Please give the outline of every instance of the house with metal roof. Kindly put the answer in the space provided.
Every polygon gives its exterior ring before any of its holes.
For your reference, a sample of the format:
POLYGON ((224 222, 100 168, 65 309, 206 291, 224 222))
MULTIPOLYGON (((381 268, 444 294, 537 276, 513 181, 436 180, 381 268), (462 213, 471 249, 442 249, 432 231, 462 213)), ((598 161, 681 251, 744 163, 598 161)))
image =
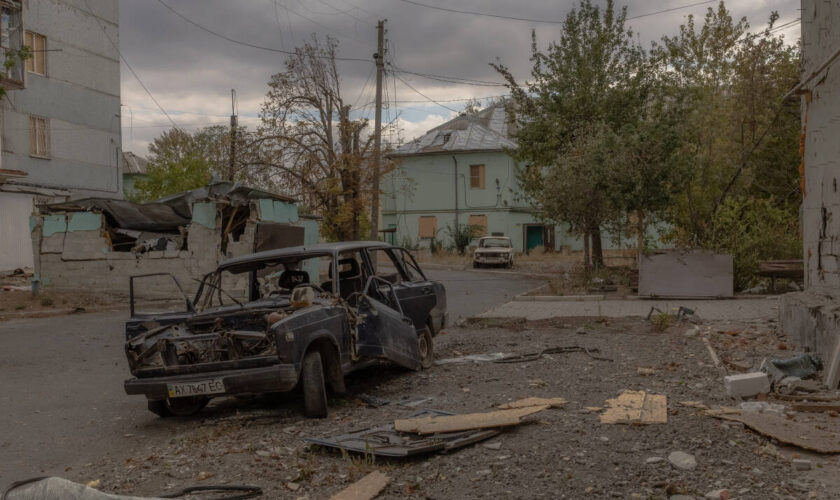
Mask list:
POLYGON ((123 191, 126 199, 133 199, 136 191, 135 186, 137 181, 146 177, 146 171, 149 161, 143 157, 137 155, 129 151, 122 152, 122 160, 121 165, 123 184, 123 191))
POLYGON ((525 202, 516 177, 516 163, 508 152, 518 146, 513 137, 515 124, 509 119, 503 102, 498 102, 473 114, 463 114, 437 127, 399 148, 389 156, 397 166, 382 180, 382 227, 385 239, 395 244, 428 246, 434 237, 448 247, 452 242, 450 234, 456 223, 480 226, 480 235, 502 235, 510 237, 516 251, 527 252, 536 247, 546 247, 556 251, 565 245, 574 249, 582 247, 579 240, 569 235, 565 228, 541 222, 536 209, 525 202))

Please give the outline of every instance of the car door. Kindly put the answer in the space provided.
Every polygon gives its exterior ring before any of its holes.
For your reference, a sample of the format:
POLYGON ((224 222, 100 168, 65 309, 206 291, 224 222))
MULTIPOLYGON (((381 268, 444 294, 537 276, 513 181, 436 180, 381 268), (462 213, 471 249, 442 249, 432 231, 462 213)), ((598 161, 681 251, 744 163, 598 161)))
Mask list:
POLYGON ((417 331, 426 328, 430 311, 436 306, 435 284, 427 279, 407 251, 399 248, 368 249, 368 259, 373 269, 373 275, 383 278, 391 283, 405 315, 410 318, 417 331))
MULTIPOLYGON (((387 359, 406 368, 418 370, 421 366, 418 338, 412 321, 404 315, 398 300, 393 300, 397 307, 394 308, 366 293, 361 296, 358 306, 359 321, 357 325, 356 354, 361 357, 387 359)), ((393 296, 395 292, 393 285, 381 278, 371 275, 364 290, 375 290, 374 295, 380 295, 385 291, 393 296)))

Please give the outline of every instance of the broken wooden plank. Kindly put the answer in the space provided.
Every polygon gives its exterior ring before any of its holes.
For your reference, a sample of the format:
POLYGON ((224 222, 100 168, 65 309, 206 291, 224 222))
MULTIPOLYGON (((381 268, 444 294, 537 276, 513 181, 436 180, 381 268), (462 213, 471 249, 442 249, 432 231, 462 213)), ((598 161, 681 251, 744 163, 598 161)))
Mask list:
POLYGON ((769 396, 775 399, 786 401, 804 401, 827 402, 831 402, 840 401, 840 397, 834 396, 807 394, 796 394, 798 395, 788 394, 770 393, 769 396))
POLYGON ((709 408, 708 406, 703 403, 699 401, 681 401, 679 404, 686 407, 695 408, 704 410, 708 410, 709 408))
POLYGON ((545 398, 530 397, 499 405, 498 408, 503 409, 512 409, 536 406, 548 406, 553 408, 566 405, 569 402, 563 398, 545 398))
POLYGON ((742 423, 756 432, 763 435, 774 439, 782 443, 793 445, 808 450, 828 454, 840 453, 840 434, 825 431, 817 428, 815 424, 808 424, 791 421, 785 418, 765 413, 736 412, 728 413, 711 411, 706 413, 716 418, 738 422, 742 423))
POLYGON ((708 338, 705 337, 702 339, 711 357, 715 367, 721 367, 721 362, 710 342, 708 338))
POLYGON ((368 474, 358 481, 331 497, 330 500, 369 500, 375 498, 383 490, 390 480, 389 477, 377 470, 368 474))
POLYGON ((663 395, 652 395, 642 391, 632 391, 625 390, 618 398, 605 400, 607 408, 600 417, 601 424, 648 424, 667 423, 667 397, 663 395))
POLYGON ((521 418, 549 408, 548 404, 507 410, 500 410, 491 412, 446 416, 436 416, 396 420, 394 425, 396 430, 400 432, 409 432, 423 434, 428 434, 452 432, 474 429, 479 429, 511 426, 521 424, 521 418))
POLYGON ((833 403, 835 404, 827 403, 796 403, 792 404, 793 411, 806 412, 827 412, 829 411, 840 412, 840 403, 833 403))
POLYGON ((836 337, 835 344, 830 356, 828 365, 826 368, 824 382, 828 389, 832 391, 836 390, 840 381, 840 337, 836 337))

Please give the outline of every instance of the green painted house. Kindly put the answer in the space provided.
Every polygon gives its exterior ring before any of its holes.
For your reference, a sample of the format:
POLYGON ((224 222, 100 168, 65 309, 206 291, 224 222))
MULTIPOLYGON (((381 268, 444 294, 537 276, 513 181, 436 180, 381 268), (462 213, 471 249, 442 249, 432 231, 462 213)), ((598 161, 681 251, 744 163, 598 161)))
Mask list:
POLYGON ((558 250, 564 247, 575 250, 582 248, 581 240, 568 234, 567 227, 541 223, 535 209, 524 202, 516 176, 516 162, 506 151, 518 147, 511 137, 513 124, 509 121, 503 103, 498 103, 471 115, 461 115, 401 147, 388 156, 395 162, 395 169, 382 179, 382 230, 386 240, 399 244, 417 244, 426 248, 434 236, 447 246, 452 245, 448 227, 454 227, 455 222, 484 227, 482 234, 509 236, 518 252, 526 252, 536 247, 558 250))

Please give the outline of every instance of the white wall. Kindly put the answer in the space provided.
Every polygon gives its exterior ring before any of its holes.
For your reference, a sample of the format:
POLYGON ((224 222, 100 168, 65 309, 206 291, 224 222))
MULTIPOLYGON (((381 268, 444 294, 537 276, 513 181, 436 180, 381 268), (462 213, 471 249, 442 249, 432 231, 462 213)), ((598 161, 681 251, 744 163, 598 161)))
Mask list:
POLYGON ((0 192, 0 272, 13 270, 17 268, 28 267, 33 267, 33 256, 29 225, 29 217, 32 211, 33 204, 31 195, 0 192))

